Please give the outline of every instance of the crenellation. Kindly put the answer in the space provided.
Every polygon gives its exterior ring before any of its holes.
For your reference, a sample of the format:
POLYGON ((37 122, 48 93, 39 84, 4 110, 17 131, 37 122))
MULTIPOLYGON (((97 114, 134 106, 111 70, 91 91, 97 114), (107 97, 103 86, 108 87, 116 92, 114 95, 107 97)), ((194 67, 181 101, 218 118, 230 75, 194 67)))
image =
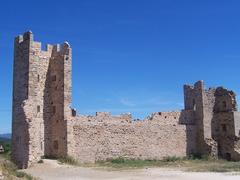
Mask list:
POLYGON ((94 116, 86 115, 78 115, 76 109, 71 107, 72 97, 72 50, 68 41, 62 44, 52 45, 48 44, 46 50, 43 51, 41 42, 34 41, 32 32, 29 31, 15 38, 14 49, 13 102, 13 121, 12 125, 13 133, 12 143, 13 149, 12 154, 12 158, 19 168, 26 168, 40 160, 42 156, 61 157, 70 156, 83 163, 88 162, 94 162, 111 158, 124 157, 134 159, 161 159, 168 156, 175 156, 182 157, 194 154, 205 155, 224 158, 230 160, 240 160, 240 115, 237 111, 237 105, 235 93, 222 87, 205 89, 203 81, 199 81, 192 85, 184 85, 184 110, 168 112, 156 112, 151 114, 143 120, 134 120, 130 113, 117 115, 113 115, 109 112, 96 112, 94 116))
POLYGON ((22 43, 24 39, 23 40, 23 35, 18 35, 20 36, 15 37, 15 43, 19 43, 18 44, 22 43))
POLYGON ((34 39, 33 33, 30 31, 26 32, 23 34, 23 40, 26 41, 33 41, 34 39))

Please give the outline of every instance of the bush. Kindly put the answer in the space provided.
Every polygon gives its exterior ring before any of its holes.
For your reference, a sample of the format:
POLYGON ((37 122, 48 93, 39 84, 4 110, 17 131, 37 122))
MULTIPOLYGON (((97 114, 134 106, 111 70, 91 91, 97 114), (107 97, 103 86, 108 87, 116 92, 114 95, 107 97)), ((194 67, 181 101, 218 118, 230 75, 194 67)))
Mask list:
POLYGON ((79 165, 78 161, 74 159, 74 158, 70 156, 65 156, 67 157, 61 157, 57 160, 60 162, 66 164, 75 165, 79 165))
POLYGON ((3 145, 5 152, 6 153, 11 151, 11 143, 10 142, 6 142, 0 141, 0 145, 3 145))
POLYGON ((125 161, 125 159, 120 157, 121 158, 112 159, 106 160, 109 161, 112 163, 118 164, 126 162, 125 161))
POLYGON ((42 159, 37 162, 39 163, 44 163, 44 161, 42 159))
POLYGON ((8 179, 16 179, 16 177, 25 179, 30 180, 34 179, 33 178, 32 176, 25 173, 26 172, 17 171, 18 169, 16 165, 10 161, 8 160, 2 160, 4 161, 0 161, 0 168, 2 171, 4 176, 8 179))
POLYGON ((164 157, 162 161, 165 162, 174 162, 182 160, 183 158, 178 157, 174 156, 169 157, 171 156, 167 157, 164 157))

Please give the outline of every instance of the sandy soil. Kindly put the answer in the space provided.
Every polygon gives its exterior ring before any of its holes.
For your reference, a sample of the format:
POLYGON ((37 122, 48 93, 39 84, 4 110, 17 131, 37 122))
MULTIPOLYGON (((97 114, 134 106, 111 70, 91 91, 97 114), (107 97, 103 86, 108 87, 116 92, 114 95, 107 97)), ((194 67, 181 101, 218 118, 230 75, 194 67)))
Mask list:
POLYGON ((37 164, 23 171, 30 174, 43 180, 240 180, 240 173, 205 173, 185 172, 178 170, 169 169, 163 168, 150 168, 134 170, 115 171, 111 171, 101 168, 90 168, 78 167, 66 165, 62 165, 58 164, 56 160, 44 160, 44 164, 37 164))

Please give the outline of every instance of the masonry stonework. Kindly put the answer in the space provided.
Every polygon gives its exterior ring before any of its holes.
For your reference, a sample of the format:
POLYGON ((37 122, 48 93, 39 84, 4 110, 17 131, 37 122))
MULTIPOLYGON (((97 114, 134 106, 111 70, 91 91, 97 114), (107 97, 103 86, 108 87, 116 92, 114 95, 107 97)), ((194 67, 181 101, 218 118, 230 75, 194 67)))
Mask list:
POLYGON ((44 156, 53 157, 58 157, 71 156, 83 163, 88 162, 93 163, 97 161, 120 157, 138 159, 160 159, 170 156, 175 156, 182 157, 194 154, 205 155, 223 158, 230 160, 240 160, 240 114, 237 110, 236 96, 233 91, 230 91, 222 87, 205 89, 202 81, 195 82, 194 86, 184 85, 184 110, 176 112, 155 112, 145 119, 141 121, 132 119, 131 114, 123 114, 118 116, 114 116, 106 112, 97 112, 95 116, 88 116, 78 115, 75 109, 71 109, 72 91, 72 84, 71 80, 72 72, 72 51, 69 44, 66 42, 61 45, 47 45, 46 50, 42 50, 41 43, 34 41, 32 32, 29 31, 15 38, 14 51, 13 107, 12 140, 13 151, 12 152, 12 160, 17 164, 19 168, 26 168, 39 160, 44 156))

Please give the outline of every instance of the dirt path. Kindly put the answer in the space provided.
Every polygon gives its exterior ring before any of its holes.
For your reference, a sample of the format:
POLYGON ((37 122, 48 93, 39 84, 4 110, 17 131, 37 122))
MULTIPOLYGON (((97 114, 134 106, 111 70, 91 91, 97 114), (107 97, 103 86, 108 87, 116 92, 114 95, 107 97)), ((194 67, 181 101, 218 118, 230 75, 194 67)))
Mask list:
POLYGON ((30 168, 24 171, 34 176, 44 180, 210 180, 208 179, 217 180, 240 180, 240 174, 228 173, 201 173, 185 172, 162 168, 151 168, 135 170, 114 171, 110 171, 100 168, 90 168, 78 167, 66 165, 58 165, 57 161, 51 160, 44 160, 44 164, 37 164, 30 168))

